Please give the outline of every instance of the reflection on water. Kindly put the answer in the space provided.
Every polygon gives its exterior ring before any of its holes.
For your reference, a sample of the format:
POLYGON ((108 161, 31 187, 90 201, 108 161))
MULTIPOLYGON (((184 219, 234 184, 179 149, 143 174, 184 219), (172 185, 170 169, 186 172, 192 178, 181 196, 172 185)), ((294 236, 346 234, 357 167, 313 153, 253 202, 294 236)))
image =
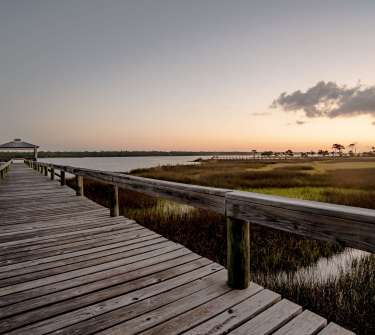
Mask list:
POLYGON ((96 157, 74 158, 50 158, 40 159, 41 162, 46 162, 60 165, 64 165, 83 168, 107 171, 116 172, 128 172, 135 169, 155 167, 165 165, 199 164, 197 163, 193 163, 194 160, 201 158, 200 156, 156 156, 152 157, 96 157))
POLYGON ((336 279, 341 275, 351 271, 353 261, 358 260, 367 256, 371 253, 355 249, 347 248, 341 253, 332 256, 328 258, 324 257, 320 258, 319 261, 312 265, 300 269, 292 274, 280 273, 277 276, 277 280, 283 282, 299 282, 297 283, 305 282, 324 283, 336 279))

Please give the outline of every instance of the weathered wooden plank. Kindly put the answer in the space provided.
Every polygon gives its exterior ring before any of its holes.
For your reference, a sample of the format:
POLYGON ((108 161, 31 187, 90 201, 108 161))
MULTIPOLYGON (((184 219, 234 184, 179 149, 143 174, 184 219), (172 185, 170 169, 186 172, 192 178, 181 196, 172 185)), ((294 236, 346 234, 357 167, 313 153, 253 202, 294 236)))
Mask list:
POLYGON ((30 238, 5 242, 0 244, 0 250, 3 248, 7 248, 10 246, 30 244, 32 242, 42 243, 44 241, 48 241, 52 240, 56 241, 61 238, 66 237, 76 237, 84 235, 91 234, 101 233, 104 231, 110 232, 111 234, 115 231, 124 228, 122 223, 117 224, 109 225, 103 227, 99 227, 87 229, 82 228, 76 230, 52 235, 48 235, 40 237, 30 238))
MULTIPOLYGON (((155 257, 147 258, 133 263, 122 265, 104 270, 96 273, 89 274, 64 281, 47 285, 24 291, 0 297, 0 306, 5 306, 18 303, 17 307, 22 310, 30 309, 49 303, 58 302, 60 298, 64 300, 70 297, 88 292, 87 287, 94 287, 93 291, 108 286, 112 286, 112 281, 116 284, 116 278, 123 279, 123 274, 130 274, 134 271, 138 271, 150 268, 152 274, 154 267, 171 260, 181 259, 184 264, 184 256, 193 254, 188 250, 184 248, 172 252, 155 255, 155 257), (29 300, 27 304, 23 304, 24 300, 29 300), (106 284, 102 286, 104 281, 106 284)), ((2 313, 6 313, 7 309, 1 310, 2 313)), ((211 261, 201 266, 213 263, 211 261)))
POLYGON ((161 323, 147 331, 141 333, 144 335, 158 334, 169 335, 176 335, 186 331, 203 322, 210 319, 241 302, 258 293, 264 289, 257 284, 251 283, 247 289, 241 290, 233 290, 198 307, 188 311, 170 320, 165 322, 161 319, 161 323))
MULTIPOLYGON (((22 229, 23 227, 17 230, 17 224, 12 230, 4 231, 4 233, 0 234, 0 248, 3 243, 14 241, 16 240, 22 243, 22 240, 29 240, 35 237, 40 237, 42 242, 42 237, 51 237, 58 234, 70 232, 77 232, 78 235, 79 232, 84 230, 87 231, 91 229, 109 226, 113 227, 115 222, 107 219, 103 219, 99 217, 90 219, 90 221, 86 220, 86 222, 76 222, 76 226, 74 223, 75 222, 67 221, 66 225, 61 224, 59 225, 48 225, 36 227, 30 230, 28 229, 22 229)), ((139 227, 137 228, 141 227, 133 223, 129 222, 130 223, 123 223, 117 224, 118 228, 125 229, 139 227)))
POLYGON ((0 278, 5 278, 10 275, 15 276, 22 274, 46 269, 51 267, 69 264, 78 261, 98 257, 116 252, 126 247, 137 248, 140 244, 140 242, 145 243, 146 240, 149 243, 157 243, 162 241, 166 241, 166 239, 155 234, 151 234, 134 240, 127 240, 120 242, 102 246, 92 248, 70 253, 66 253, 39 259, 33 259, 29 261, 23 261, 19 263, 4 266, 0 267, 0 278))
POLYGON ((272 335, 313 335, 317 333, 317 332, 325 327, 327 323, 327 320, 321 317, 316 314, 306 310, 289 322, 284 326, 272 335))
POLYGON ((142 247, 135 248, 131 245, 120 248, 124 251, 114 252, 104 256, 93 258, 85 257, 83 261, 73 262, 62 261, 63 265, 45 269, 44 270, 34 271, 16 276, 9 276, 9 272, 7 277, 0 280, 0 287, 3 287, 31 281, 64 273, 97 265, 99 265, 118 260, 123 260, 127 258, 153 251, 173 246, 172 241, 164 240, 153 243, 151 241, 141 242, 142 247))
POLYGON ((375 252, 375 210, 336 205, 317 202, 300 200, 281 197, 264 195, 248 192, 233 192, 226 195, 227 203, 227 215, 234 218, 245 220, 258 224, 281 230, 290 232, 317 239, 337 241, 343 243, 348 246, 371 252, 375 252))
POLYGON ((201 335, 205 334, 216 335, 226 334, 233 330, 262 312, 274 304, 280 301, 281 299, 280 295, 266 289, 234 306, 228 306, 225 311, 198 326, 197 326, 183 334, 190 335, 201 335))
MULTIPOLYGON (((82 242, 81 247, 76 250, 66 250, 66 253, 69 253, 81 250, 90 249, 94 247, 101 246, 110 245, 112 239, 115 239, 113 243, 121 242, 126 240, 124 234, 132 234, 130 236, 131 243, 135 242, 135 239, 138 239, 144 236, 154 235, 156 234, 144 228, 130 231, 128 228, 116 227, 104 230, 102 232, 96 231, 91 235, 86 233, 82 234, 70 235, 57 238, 47 239, 40 242, 36 240, 28 245, 26 244, 16 245, 11 248, 7 247, 3 248, 4 259, 7 265, 24 261, 26 260, 14 260, 34 251, 38 250, 41 252, 47 248, 51 248, 54 250, 63 249, 67 249, 67 245, 74 243, 78 243, 82 242), (90 245, 89 243, 96 243, 90 245), (101 242, 99 244, 95 242, 101 242)), ((52 256, 51 254, 47 254, 46 257, 52 256)))
POLYGON ((22 304, 13 304, 4 308, 0 308, 0 315, 7 318, 0 322, 0 330, 5 329, 9 330, 55 316, 65 312, 79 308, 83 308, 99 302, 126 294, 132 291, 143 289, 151 285, 156 284, 204 267, 211 263, 206 259, 198 258, 200 257, 191 253, 184 256, 144 268, 112 277, 108 280, 97 280, 89 284, 64 291, 60 291, 54 294, 37 298, 22 304), (29 310, 29 311, 20 315, 17 313, 29 310), (11 315, 15 316, 7 317, 11 315))
MULTIPOLYGON (((75 228, 81 226, 85 227, 86 226, 99 227, 101 223, 102 226, 109 225, 113 224, 115 221, 102 216, 103 215, 93 215, 89 212, 84 212, 84 214, 81 218, 77 214, 77 220, 75 221, 65 219, 47 222, 42 223, 38 222, 27 224, 7 225, 1 226, 0 239, 9 236, 18 235, 23 237, 26 236, 30 236, 30 234, 40 234, 44 232, 48 234, 53 234, 53 232, 60 231, 63 227, 68 229, 75 228)), ((15 239, 19 239, 16 236, 15 239)))
MULTIPOLYGON (((59 330, 60 335, 63 333, 62 329, 79 323, 86 320, 106 314, 103 322, 113 322, 113 318, 108 317, 108 313, 112 311, 119 313, 125 307, 154 296, 161 295, 162 301, 167 302, 167 297, 172 296, 175 300, 187 295, 213 285, 219 280, 223 280, 226 274, 224 270, 218 271, 218 266, 208 266, 190 272, 168 280, 111 299, 60 315, 30 325, 22 328, 17 329, 9 334, 28 334, 36 330, 41 333, 47 333, 59 330), (164 292, 169 292, 166 296, 160 294, 164 292), (179 294, 176 296, 175 288, 179 294)), ((79 324, 78 334, 82 334, 83 327, 79 324)), ((98 322, 96 330, 101 328, 102 322, 98 322)), ((71 329, 65 331, 70 334, 76 333, 71 329)), ((135 311, 134 304, 131 309, 135 311)), ((128 308, 126 314, 129 315, 128 308)))
POLYGON ((48 257, 65 253, 69 253, 81 250, 89 249, 98 246, 109 245, 116 242, 123 241, 127 239, 136 239, 143 236, 150 235, 151 232, 147 229, 135 227, 136 228, 128 228, 122 235, 111 234, 105 237, 99 237, 86 240, 68 243, 52 245, 30 251, 16 253, 5 256, 0 256, 1 261, 0 264, 3 265, 8 265, 17 263, 29 260, 33 260, 48 257))
POLYGON ((2 296, 14 293, 19 292, 33 288, 42 286, 57 282, 71 279, 77 277, 101 271, 110 268, 126 264, 155 256, 155 255, 169 252, 181 248, 181 246, 176 245, 172 245, 167 247, 147 252, 134 256, 106 263, 72 271, 51 276, 10 286, 2 287, 0 289, 0 296, 2 296))
POLYGON ((334 323, 331 322, 329 325, 320 332, 319 331, 318 335, 354 335, 356 334, 343 328, 334 323))
MULTIPOLYGON (((227 293, 230 289, 225 283, 225 281, 219 281, 212 285, 211 285, 204 289, 187 296, 148 312, 128 321, 124 322, 105 331, 101 334, 124 334, 125 332, 130 335, 133 334, 138 334, 157 325, 164 320, 167 320, 183 314, 188 311, 208 302, 227 293)), ((116 317, 113 321, 118 322, 123 320, 116 317)), ((63 333, 67 334, 71 333, 71 330, 67 330, 63 333)), ((163 295, 167 298, 168 293, 163 295)), ((162 332, 157 334, 163 334, 162 332)))
POLYGON ((293 318, 302 312, 302 307, 299 306, 285 299, 279 302, 260 314, 236 329, 232 331, 232 335, 244 335, 250 333, 253 335, 266 335, 271 334, 275 331, 281 327, 293 318))
POLYGON ((27 232, 13 235, 17 235, 13 241, 11 238, 13 234, 7 234, 1 237, 0 250, 6 251, 8 246, 12 245, 13 251, 18 253, 18 249, 31 250, 35 249, 30 242, 34 241, 43 247, 50 243, 56 243, 53 245, 65 244, 71 241, 80 240, 81 237, 91 236, 91 238, 96 238, 99 236, 106 236, 102 234, 113 235, 115 231, 126 231, 130 232, 135 230, 146 229, 137 224, 129 222, 118 223, 112 222, 104 221, 102 226, 98 225, 96 221, 87 222, 87 224, 81 224, 76 227, 72 226, 69 226, 65 228, 61 227, 42 230, 31 233, 27 232))
MULTIPOLYGON (((99 231, 92 235, 87 234, 61 237, 60 239, 56 239, 46 240, 39 243, 36 241, 29 246, 22 244, 21 246, 17 245, 14 249, 14 253, 12 253, 12 248, 5 248, 6 258, 4 255, 5 266, 25 261, 25 259, 17 259, 33 251, 38 251, 42 252, 47 248, 51 248, 54 250, 62 249, 63 253, 71 253, 77 251, 94 248, 96 247, 110 245, 111 239, 115 239, 114 243, 125 241, 127 239, 122 235, 132 233, 130 236, 130 243, 137 242, 134 240, 147 236, 154 235, 156 234, 146 229, 142 229, 129 231, 120 227, 119 229, 111 230, 107 230, 101 233, 99 231), (77 243, 77 247, 81 241, 82 242, 81 246, 75 250, 67 250, 67 246, 71 243, 77 243), (91 244, 88 244, 94 242, 101 242, 89 245, 91 244)), ((49 257, 54 255, 48 254, 41 258, 49 257)), ((37 260, 36 256, 33 260, 37 260)))
MULTIPOLYGON (((26 267, 21 267, 25 262, 14 264, 19 266, 18 269, 14 269, 0 273, 0 287, 5 284, 10 285, 14 283, 26 281, 55 274, 73 270, 95 264, 99 264, 112 260, 129 257, 146 251, 153 250, 166 246, 167 240, 163 238, 156 238, 147 238, 146 240, 131 244, 124 244, 121 246, 98 252, 89 253, 90 249, 78 252, 79 256, 71 257, 66 257, 70 254, 64 254, 65 257, 59 257, 58 260, 52 261, 47 261, 39 265, 35 265, 26 267), (142 248, 147 246, 153 246, 150 248, 142 248)), ((45 259, 41 259, 38 263, 45 261, 45 259)), ((58 256, 52 257, 57 258, 58 256)))

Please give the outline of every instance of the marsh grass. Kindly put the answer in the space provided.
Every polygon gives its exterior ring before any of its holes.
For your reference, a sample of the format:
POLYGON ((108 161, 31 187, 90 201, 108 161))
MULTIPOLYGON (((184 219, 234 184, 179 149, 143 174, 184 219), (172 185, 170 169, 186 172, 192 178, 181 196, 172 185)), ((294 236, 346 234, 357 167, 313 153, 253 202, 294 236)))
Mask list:
MULTIPOLYGON (((191 166, 187 165, 173 166, 134 170, 132 173, 139 176, 206 186, 210 186, 237 189, 262 188, 321 187, 361 189, 370 191, 375 189, 375 160, 373 168, 354 168, 354 163, 352 162, 347 169, 342 168, 334 169, 334 162, 310 162, 310 165, 303 165, 292 163, 283 163, 283 167, 277 167, 279 163, 259 163, 228 161, 218 161, 214 162, 206 162, 200 165, 191 166), (325 163, 331 166, 329 170, 320 169, 320 165, 324 166, 325 163), (271 169, 265 169, 267 166, 276 167, 271 169), (313 171, 317 173, 310 173, 313 171)), ((342 164, 341 160, 336 163, 342 164)))
MULTIPOLYGON (((355 263, 351 272, 343 273, 336 278, 322 284, 315 281, 296 282, 292 280, 282 283, 277 280, 277 272, 284 271, 292 277, 294 271, 312 264, 322 257, 328 257, 342 251, 344 247, 331 243, 313 240, 252 224, 251 229, 251 270, 255 281, 312 310, 332 321, 336 322, 353 330, 360 334, 374 334, 375 324, 374 303, 375 291, 375 261, 373 256, 355 263)), ((354 169, 352 164, 350 169, 330 169, 323 172, 312 165, 308 167, 292 164, 281 168, 265 169, 268 165, 264 163, 234 162, 230 161, 188 166, 171 166, 137 170, 133 174, 146 177, 200 185, 238 189, 297 198, 370 208, 375 208, 375 168, 354 169)), ((167 201, 146 196, 136 192, 120 190, 120 213, 135 220, 146 227, 172 240, 182 244, 198 254, 225 265, 226 261, 226 233, 224 217, 208 211, 190 208, 167 201)), ((109 190, 106 185, 91 181, 85 179, 85 194, 90 198, 108 207, 109 190)), ((69 182, 74 188, 74 180, 69 182)))
MULTIPOLYGON (((226 266, 226 224, 225 217, 210 211, 199 209, 152 197, 137 192, 120 189, 119 193, 120 209, 120 214, 135 220, 142 225, 172 240, 184 245, 193 251, 226 266)), ((307 266, 316 261, 322 256, 327 257, 344 249, 337 244, 309 239, 289 233, 252 224, 251 229, 251 271, 269 272, 284 271, 288 272, 297 270, 300 266, 307 266)), ((111 189, 105 184, 85 179, 84 184, 85 196, 108 208, 111 189)), ((75 179, 68 181, 71 187, 75 188, 75 179)))
POLYGON ((369 335, 375 334, 375 254, 353 262, 350 273, 342 271, 338 276, 322 283, 312 280, 305 280, 296 281, 292 273, 289 274, 290 280, 281 280, 274 274, 256 274, 254 279, 257 283, 265 286, 300 304, 304 307, 314 311, 330 320, 334 321, 342 326, 352 330, 358 334, 369 335))

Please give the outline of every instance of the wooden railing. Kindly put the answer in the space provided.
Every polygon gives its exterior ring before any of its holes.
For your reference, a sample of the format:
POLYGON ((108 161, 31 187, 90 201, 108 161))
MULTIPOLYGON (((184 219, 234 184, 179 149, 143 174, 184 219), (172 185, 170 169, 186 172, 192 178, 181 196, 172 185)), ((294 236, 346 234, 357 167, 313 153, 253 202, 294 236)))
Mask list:
POLYGON ((111 211, 111 216, 119 216, 118 188, 124 188, 140 192, 148 195, 160 197, 225 215, 227 219, 227 253, 228 283, 231 287, 239 289, 245 288, 249 285, 250 277, 250 251, 249 222, 320 240, 334 241, 347 246, 375 253, 375 210, 281 197, 233 190, 199 186, 139 177, 125 174, 115 173, 30 161, 24 161, 28 166, 46 175, 50 172, 51 179, 55 178, 56 170, 60 171, 60 184, 65 186, 65 172, 74 175, 77 180, 77 195, 84 196, 83 178, 88 178, 109 184, 113 187, 111 211))
POLYGON ((5 163, 1 163, 0 161, 0 177, 1 179, 5 178, 6 173, 8 172, 12 163, 12 160, 9 161, 5 163))

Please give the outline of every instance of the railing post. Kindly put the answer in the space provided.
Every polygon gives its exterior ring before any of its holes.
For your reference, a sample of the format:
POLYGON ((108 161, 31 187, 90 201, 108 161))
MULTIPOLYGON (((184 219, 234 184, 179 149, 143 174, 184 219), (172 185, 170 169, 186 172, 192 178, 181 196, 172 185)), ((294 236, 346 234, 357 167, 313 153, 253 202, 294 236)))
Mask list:
POLYGON ((235 289, 244 289, 248 287, 250 283, 250 224, 246 221, 231 218, 227 217, 227 259, 228 281, 229 286, 235 289))
POLYGON ((118 187, 117 185, 113 185, 112 188, 110 206, 110 215, 111 217, 115 217, 119 216, 119 194, 118 187))
POLYGON ((65 186, 66 184, 65 171, 61 170, 60 171, 60 182, 61 186, 65 186))
POLYGON ((55 169, 53 168, 51 168, 50 173, 50 179, 53 180, 55 179, 55 169))
POLYGON ((83 196, 84 194, 83 180, 83 176, 80 176, 76 175, 76 186, 77 184, 76 195, 79 196, 83 196))

